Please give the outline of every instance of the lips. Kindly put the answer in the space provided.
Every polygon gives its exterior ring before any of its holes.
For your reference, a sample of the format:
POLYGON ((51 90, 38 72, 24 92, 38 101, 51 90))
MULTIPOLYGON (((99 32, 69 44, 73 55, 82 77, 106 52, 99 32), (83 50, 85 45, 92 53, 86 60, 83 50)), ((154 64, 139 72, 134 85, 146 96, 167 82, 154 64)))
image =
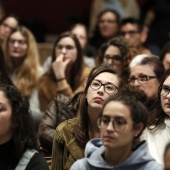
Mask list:
POLYGON ((170 103, 165 103, 165 105, 166 107, 170 108, 170 103))
POLYGON ((96 103, 103 103, 104 100, 100 97, 95 97, 94 99, 96 103))
POLYGON ((115 140, 115 138, 111 136, 103 136, 103 140, 108 141, 115 140))

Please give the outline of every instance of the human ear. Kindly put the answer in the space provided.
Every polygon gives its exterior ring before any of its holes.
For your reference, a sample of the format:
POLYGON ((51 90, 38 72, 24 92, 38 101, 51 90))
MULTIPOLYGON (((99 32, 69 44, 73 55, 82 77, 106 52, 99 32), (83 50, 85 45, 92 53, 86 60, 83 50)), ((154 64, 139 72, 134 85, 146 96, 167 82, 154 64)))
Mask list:
POLYGON ((134 125, 134 129, 135 133, 134 136, 137 137, 138 137, 139 133, 140 135, 142 131, 144 126, 143 123, 140 122, 140 123, 134 125))

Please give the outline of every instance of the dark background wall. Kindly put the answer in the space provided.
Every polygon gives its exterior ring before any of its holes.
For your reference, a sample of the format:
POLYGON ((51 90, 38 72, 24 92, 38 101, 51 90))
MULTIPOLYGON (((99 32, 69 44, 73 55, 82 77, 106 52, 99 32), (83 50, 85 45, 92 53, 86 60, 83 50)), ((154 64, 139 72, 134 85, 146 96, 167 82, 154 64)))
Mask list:
POLYGON ((58 34, 62 32, 67 30, 70 26, 72 24, 77 22, 81 22, 84 23, 88 28, 89 20, 89 14, 92 0, 4 0, 2 1, 6 13, 13 13, 19 16, 23 24, 30 28, 33 32, 39 42, 44 41, 44 39, 43 35, 50 34, 58 34))

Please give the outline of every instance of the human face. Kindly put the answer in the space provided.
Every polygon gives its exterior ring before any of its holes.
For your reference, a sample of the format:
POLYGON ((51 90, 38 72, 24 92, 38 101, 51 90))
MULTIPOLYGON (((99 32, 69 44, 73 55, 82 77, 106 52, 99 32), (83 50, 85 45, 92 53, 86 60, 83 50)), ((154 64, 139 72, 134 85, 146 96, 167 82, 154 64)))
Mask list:
POLYGON ((27 43, 26 38, 20 33, 22 32, 14 32, 9 38, 8 44, 9 48, 9 54, 13 59, 17 59, 24 58, 26 55, 28 46, 27 43))
POLYGON ((163 60, 163 64, 166 71, 167 70, 170 68, 170 53, 167 53, 164 58, 163 60))
POLYGON ((5 95, 1 90, 0 92, 0 144, 2 144, 8 141, 12 138, 12 117, 11 119, 12 115, 12 109, 9 101, 5 95))
POLYGON ((111 12, 107 12, 103 14, 99 20, 99 29, 100 33, 103 37, 107 39, 112 37, 116 35, 118 32, 118 27, 116 15, 115 15, 111 12))
POLYGON ((168 149, 164 157, 164 165, 165 165, 164 169, 166 170, 170 170, 170 149, 168 149))
POLYGON ((112 45, 108 47, 105 52, 104 55, 103 63, 110 65, 117 73, 122 74, 123 70, 123 63, 121 53, 119 48, 115 46, 112 45))
MULTIPOLYGON (((166 96, 161 96, 161 104, 162 108, 167 115, 170 116, 170 93, 166 96)), ((170 76, 168 77, 167 78, 164 82, 163 85, 164 88, 165 86, 168 90, 168 87, 170 90, 170 76)))
POLYGON ((131 117, 131 112, 128 106, 124 105, 122 102, 118 101, 110 101, 105 107, 103 111, 103 117, 104 122, 101 122, 100 129, 101 136, 103 144, 107 149, 108 151, 111 150, 123 150, 126 148, 131 148, 134 137, 140 133, 139 129, 135 128, 131 117), (119 122, 124 124, 123 127, 123 129, 115 129, 111 121, 113 122, 114 121, 119 122), (110 119, 108 126, 105 126, 104 123, 106 119, 110 119))
MULTIPOLYGON (((87 100, 89 108, 96 109, 102 110, 102 106, 104 102, 109 96, 113 95, 115 94, 109 94, 105 92, 104 87, 105 86, 101 86, 98 90, 95 90, 90 87, 88 88, 87 95, 87 100)), ((94 80, 96 80, 102 83, 103 84, 112 84, 116 86, 117 87, 119 87, 119 81, 117 75, 111 74, 113 73, 104 72, 102 73, 101 73, 94 78, 94 80)), ((117 90, 114 92, 117 93, 117 90)))
POLYGON ((137 47, 137 48, 141 46, 142 42, 142 33, 141 35, 138 29, 138 25, 136 24, 126 23, 128 24, 122 25, 121 30, 122 36, 132 44, 136 47, 137 47))
POLYGON ((85 28, 82 26, 79 25, 75 27, 71 32, 76 35, 76 36, 78 39, 83 50, 85 49, 87 42, 87 34, 85 28))
POLYGON ((77 49, 75 43, 73 39, 69 37, 65 37, 61 39, 60 40, 57 45, 56 48, 56 56, 60 56, 58 55, 63 54, 64 58, 63 59, 64 61, 68 59, 70 60, 70 64, 75 62, 77 58, 77 49))
POLYGON ((5 19, 0 26, 0 39, 4 40, 5 39, 6 39, 13 30, 17 27, 18 23, 15 18, 11 17, 9 17, 5 19))
MULTIPOLYGON (((139 83, 136 79, 134 84, 131 84, 140 88, 140 89, 144 91, 148 99, 151 100, 155 99, 157 96, 157 94, 159 86, 159 82, 157 78, 156 78, 154 78, 149 80, 144 83, 139 83)), ((137 78, 143 75, 151 76, 155 76, 156 77, 156 76, 153 70, 152 66, 151 66, 147 64, 145 65, 140 65, 134 66, 134 67, 130 69, 130 78, 134 77, 137 78)))

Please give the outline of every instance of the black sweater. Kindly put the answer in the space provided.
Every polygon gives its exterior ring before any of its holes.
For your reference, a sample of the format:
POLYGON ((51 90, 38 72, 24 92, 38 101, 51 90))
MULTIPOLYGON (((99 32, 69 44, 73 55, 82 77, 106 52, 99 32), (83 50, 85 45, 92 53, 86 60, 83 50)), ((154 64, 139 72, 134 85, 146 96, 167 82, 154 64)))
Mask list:
MULTIPOLYGON (((20 159, 16 157, 16 152, 13 141, 12 140, 4 144, 0 145, 0 169, 5 170, 14 170, 16 167, 20 159)), ((46 162, 42 156, 38 153, 36 153, 30 160, 30 161, 27 166, 25 170, 49 170, 48 166, 46 162)))

